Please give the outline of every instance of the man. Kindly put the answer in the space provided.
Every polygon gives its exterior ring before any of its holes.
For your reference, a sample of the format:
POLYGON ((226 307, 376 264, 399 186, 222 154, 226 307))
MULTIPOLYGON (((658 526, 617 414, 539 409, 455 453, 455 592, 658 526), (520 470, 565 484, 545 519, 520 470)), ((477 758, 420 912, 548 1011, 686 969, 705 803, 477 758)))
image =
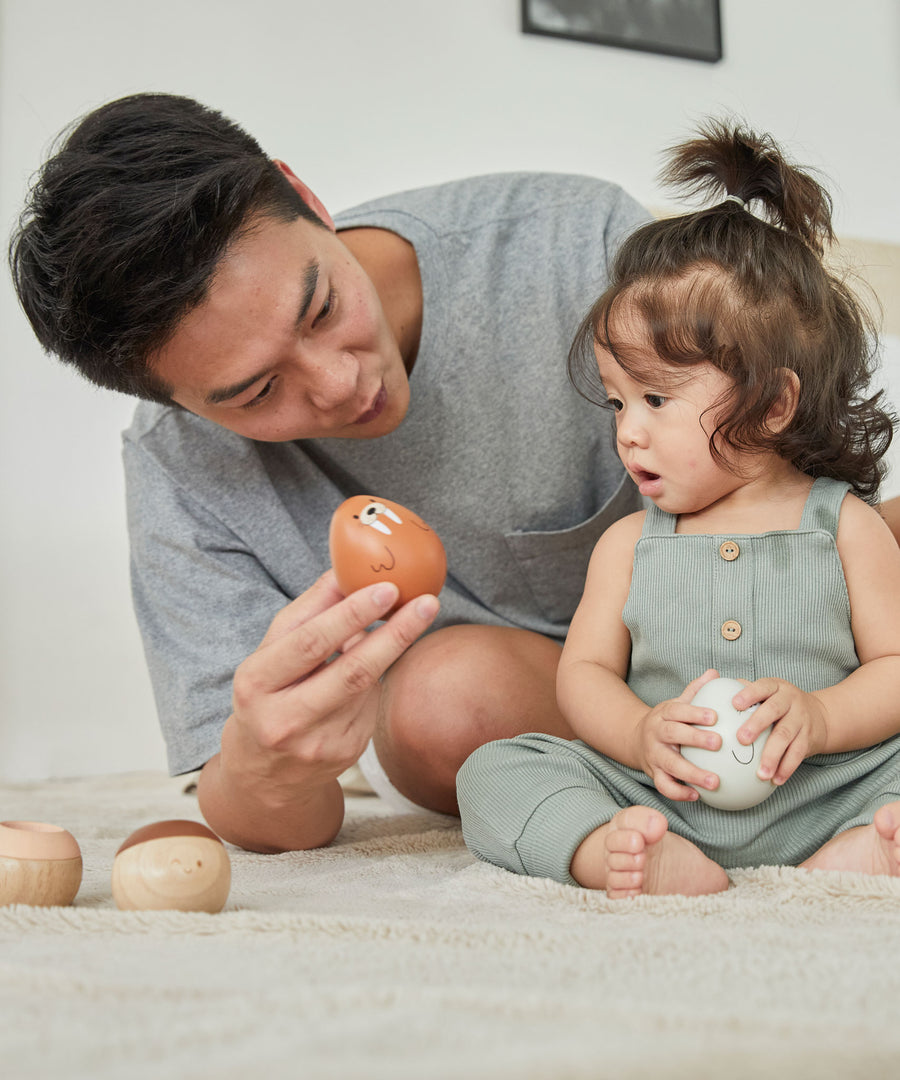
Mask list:
POLYGON ((520 174, 478 178, 378 200, 333 218, 286 164, 271 160, 238 126, 188 98, 146 94, 111 103, 84 117, 41 171, 9 251, 18 294, 42 344, 96 383, 143 398, 124 444, 135 602, 173 774, 202 768, 198 794, 203 815, 224 840, 269 853, 328 843, 340 828, 344 807, 338 775, 356 760, 385 797, 454 814, 456 770, 474 748, 488 740, 536 730, 567 736, 553 692, 560 644, 580 594, 590 549, 606 525, 639 505, 613 450, 606 421, 567 382, 565 356, 579 321, 605 283, 607 259, 618 241, 647 215, 616 186, 581 177, 520 174), (435 529, 448 550, 448 580, 440 598, 415 599, 375 628, 397 598, 394 585, 376 585, 343 599, 328 568, 327 533, 332 511, 350 494, 380 495, 410 507, 435 529))

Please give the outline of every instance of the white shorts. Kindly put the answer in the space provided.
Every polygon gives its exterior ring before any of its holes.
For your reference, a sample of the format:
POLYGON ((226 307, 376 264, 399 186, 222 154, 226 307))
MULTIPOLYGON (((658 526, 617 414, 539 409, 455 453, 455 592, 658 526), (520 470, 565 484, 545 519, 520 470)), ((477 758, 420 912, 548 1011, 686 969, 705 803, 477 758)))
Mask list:
POLYGON ((371 739, 357 764, 363 776, 374 792, 383 799, 393 809, 399 812, 420 812, 424 809, 400 793, 391 782, 377 757, 374 747, 374 743, 371 739))

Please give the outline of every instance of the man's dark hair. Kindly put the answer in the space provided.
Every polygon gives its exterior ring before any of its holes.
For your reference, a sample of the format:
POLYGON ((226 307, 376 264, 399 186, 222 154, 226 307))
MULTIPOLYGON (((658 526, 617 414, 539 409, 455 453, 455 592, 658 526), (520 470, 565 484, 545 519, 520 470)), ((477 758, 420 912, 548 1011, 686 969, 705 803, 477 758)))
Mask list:
POLYGON ((185 315, 204 299, 217 265, 230 244, 260 215, 288 222, 300 217, 323 224, 251 136, 221 114, 188 98, 162 94, 137 94, 106 104, 74 123, 36 177, 9 247, 9 263, 19 299, 42 346, 100 386, 150 400, 169 402, 171 390, 150 372, 149 359, 170 338, 185 315))

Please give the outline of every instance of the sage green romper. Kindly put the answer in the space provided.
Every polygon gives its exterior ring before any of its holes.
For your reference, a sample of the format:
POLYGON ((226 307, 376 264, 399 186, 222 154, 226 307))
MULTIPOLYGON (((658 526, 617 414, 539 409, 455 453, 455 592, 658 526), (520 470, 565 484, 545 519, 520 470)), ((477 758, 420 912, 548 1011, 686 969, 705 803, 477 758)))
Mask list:
MULTIPOLYGON (((808 691, 834 685, 859 666, 851 631, 849 599, 836 542, 838 514, 849 485, 822 477, 814 482, 798 530, 752 535, 676 535, 676 517, 651 506, 635 550, 633 579, 623 618, 633 638, 628 684, 648 706, 679 695, 690 681, 710 667, 731 678, 781 677, 808 691)), ((573 883, 568 867, 580 842, 622 808, 639 803, 664 812, 672 832, 688 839, 724 868, 799 864, 835 835, 854 826, 870 823, 879 806, 900 799, 900 735, 867 749, 807 758, 788 781, 762 803, 743 811, 724 811, 700 802, 675 802, 660 795, 644 773, 619 764, 580 741, 533 734, 487 744, 471 755, 460 771, 457 784, 464 838, 475 856, 513 871, 573 883)))

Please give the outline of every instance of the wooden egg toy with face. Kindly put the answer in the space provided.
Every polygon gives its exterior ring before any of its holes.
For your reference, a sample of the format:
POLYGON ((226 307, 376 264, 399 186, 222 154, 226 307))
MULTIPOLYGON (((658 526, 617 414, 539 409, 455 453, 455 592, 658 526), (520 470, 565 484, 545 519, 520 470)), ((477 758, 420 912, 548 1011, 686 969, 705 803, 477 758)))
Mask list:
POLYGON ((744 745, 737 740, 737 732, 744 721, 758 706, 739 712, 732 704, 732 700, 744 685, 735 679, 717 678, 704 685, 692 700, 690 704, 714 710, 718 718, 715 724, 704 729, 718 733, 722 739, 722 746, 716 751, 690 746, 681 746, 681 753, 690 762, 719 776, 719 786, 712 791, 697 787, 701 800, 711 806, 730 811, 747 809, 762 802, 777 789, 770 781, 760 779, 757 775, 762 752, 771 730, 771 726, 763 731, 751 745, 744 745))
POLYGON ((229 857, 220 839, 204 825, 190 820, 168 820, 145 826, 132 833, 120 847, 115 857, 112 874, 112 893, 117 906, 124 910, 174 910, 216 913, 224 906, 230 890, 231 870, 229 857))
POLYGON ((81 884, 83 868, 80 848, 72 834, 60 827, 43 823, 23 821, 0 822, 0 905, 23 904, 38 906, 64 906, 72 903, 81 884))
POLYGON ((331 521, 329 539, 330 556, 339 588, 345 595, 380 581, 390 581, 400 589, 399 599, 392 612, 421 594, 437 594, 445 583, 447 564, 444 548, 436 533, 421 519, 399 504, 370 496, 362 495, 349 498, 336 509, 331 521))

